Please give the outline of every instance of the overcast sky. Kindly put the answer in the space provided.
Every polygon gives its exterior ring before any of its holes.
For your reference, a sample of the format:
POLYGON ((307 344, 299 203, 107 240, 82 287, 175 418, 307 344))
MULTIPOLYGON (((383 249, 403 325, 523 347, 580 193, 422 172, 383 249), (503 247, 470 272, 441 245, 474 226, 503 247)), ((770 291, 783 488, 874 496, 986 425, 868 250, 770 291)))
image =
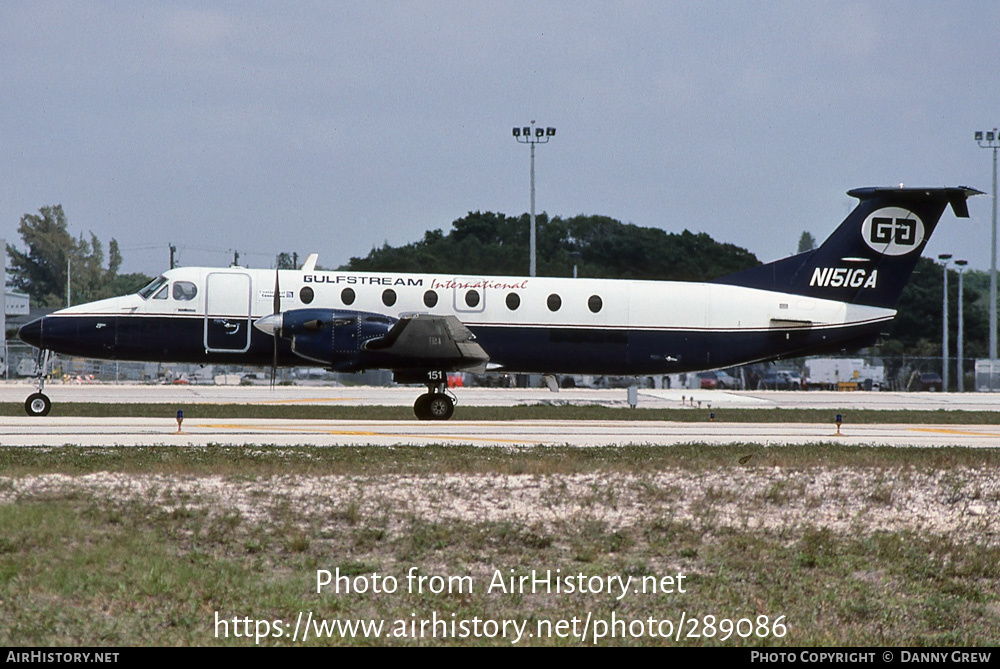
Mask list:
MULTIPOLYGON (((334 267, 385 243, 403 245, 476 209, 517 215, 529 209, 529 150, 510 135, 514 125, 556 126, 557 135, 536 153, 537 210, 554 215, 598 214, 678 233, 687 229, 747 248, 765 262, 793 253, 804 229, 822 241, 854 205, 846 190, 869 185, 969 186, 991 191, 990 152, 977 147, 972 132, 1000 125, 1000 2, 537 2, 182 2, 61 2, 4 0, 0 8, 0 235, 16 245, 20 216, 62 203, 72 232, 117 238, 125 256, 124 270, 154 274, 166 268, 172 242, 182 265, 226 265, 238 249, 244 265, 272 268, 276 252, 320 253, 320 264, 334 267)), ((983 270, 989 267, 990 198, 974 199, 968 222, 947 214, 925 254, 950 252, 983 270)))

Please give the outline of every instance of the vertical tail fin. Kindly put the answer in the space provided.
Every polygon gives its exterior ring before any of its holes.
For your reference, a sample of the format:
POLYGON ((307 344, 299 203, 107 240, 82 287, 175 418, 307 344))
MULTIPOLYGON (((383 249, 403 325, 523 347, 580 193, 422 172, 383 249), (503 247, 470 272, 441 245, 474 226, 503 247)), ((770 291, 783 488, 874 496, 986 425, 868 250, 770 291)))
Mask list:
POLYGON ((818 249, 716 279, 715 283, 737 285, 886 308, 894 307, 915 265, 946 207, 950 205, 956 217, 968 218, 967 198, 982 192, 966 187, 932 188, 890 188, 872 187, 851 190, 847 193, 861 201, 827 240, 818 249))

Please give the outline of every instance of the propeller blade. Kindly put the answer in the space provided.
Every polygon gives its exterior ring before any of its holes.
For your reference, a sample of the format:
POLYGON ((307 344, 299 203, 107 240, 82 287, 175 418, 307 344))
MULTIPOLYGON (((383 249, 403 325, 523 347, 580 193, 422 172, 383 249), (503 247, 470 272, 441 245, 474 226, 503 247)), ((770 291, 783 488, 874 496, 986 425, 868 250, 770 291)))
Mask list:
POLYGON ((272 392, 274 388, 277 366, 278 346, 278 341, 276 336, 274 339, 273 357, 270 378, 270 385, 272 392))
POLYGON ((281 309, 280 298, 279 271, 276 266, 274 291, 273 300, 272 313, 280 313, 281 309))
POLYGON ((274 387, 278 362, 278 347, 280 332, 280 315, 281 311, 280 296, 279 271, 278 264, 276 261, 275 280, 273 299, 273 314, 279 315, 279 326, 272 331, 273 341, 273 355, 270 379, 270 384, 273 391, 274 387))

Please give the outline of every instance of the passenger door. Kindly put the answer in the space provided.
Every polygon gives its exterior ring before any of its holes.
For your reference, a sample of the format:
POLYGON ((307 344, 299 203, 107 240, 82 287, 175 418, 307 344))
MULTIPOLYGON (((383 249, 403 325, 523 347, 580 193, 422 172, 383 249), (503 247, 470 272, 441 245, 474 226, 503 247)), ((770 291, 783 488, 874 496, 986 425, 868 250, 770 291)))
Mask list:
POLYGON ((252 302, 251 277, 245 272, 211 272, 206 277, 204 344, 207 352, 221 352, 242 353, 249 350, 251 333, 251 306, 252 302))

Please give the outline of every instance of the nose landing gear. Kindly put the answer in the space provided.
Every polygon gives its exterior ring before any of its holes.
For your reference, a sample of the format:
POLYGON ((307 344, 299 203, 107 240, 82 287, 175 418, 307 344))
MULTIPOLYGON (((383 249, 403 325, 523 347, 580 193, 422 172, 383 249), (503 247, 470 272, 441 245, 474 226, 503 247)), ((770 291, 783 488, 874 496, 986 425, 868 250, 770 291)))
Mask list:
POLYGON ((49 361, 49 351, 40 349, 36 365, 38 370, 37 387, 37 391, 28 396, 24 404, 25 410, 28 416, 44 416, 48 415, 51 409, 51 400, 42 391, 44 387, 45 376, 49 361))

